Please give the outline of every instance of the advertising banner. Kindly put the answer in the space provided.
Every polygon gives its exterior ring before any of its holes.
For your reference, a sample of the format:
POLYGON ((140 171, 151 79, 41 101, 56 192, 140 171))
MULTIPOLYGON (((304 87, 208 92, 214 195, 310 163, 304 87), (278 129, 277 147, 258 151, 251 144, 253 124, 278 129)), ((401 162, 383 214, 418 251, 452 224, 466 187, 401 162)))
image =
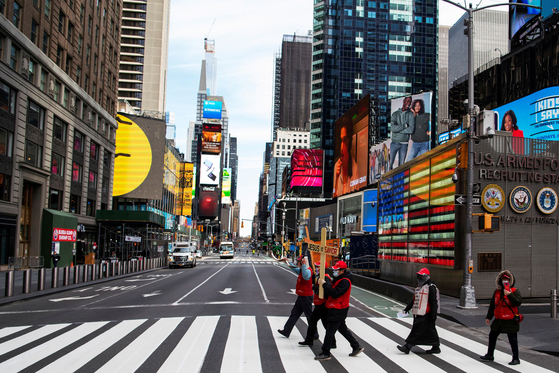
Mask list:
POLYGON ((367 173, 369 118, 369 111, 370 97, 366 96, 336 121, 335 126, 334 166, 333 175, 333 198, 358 190, 367 185, 367 173))
POLYGON ((180 209, 177 215, 190 216, 192 213, 192 198, 193 176, 193 163, 181 163, 181 169, 179 178, 180 194, 179 201, 178 205, 180 209))
POLYGON ((214 101, 204 100, 203 105, 203 118, 210 119, 221 119, 222 117, 222 102, 216 101, 214 101))
POLYGON ((77 230, 75 229, 53 228, 53 237, 52 241, 55 242, 76 242, 77 234, 77 230))
POLYGON ((363 231, 368 232, 377 232, 377 222, 378 200, 378 193, 377 189, 365 191, 363 195, 363 231))
POLYGON ((310 208, 307 208, 299 210, 299 215, 298 219, 299 223, 299 227, 298 238, 300 239, 306 237, 306 231, 305 227, 309 227, 310 225, 310 208))
POLYGON ((315 187, 321 190, 322 186, 323 166, 323 150, 299 149, 295 149, 292 154, 291 161, 291 179, 290 186, 291 188, 298 187, 315 187))
POLYGON ((219 185, 220 163, 220 155, 212 155, 202 154, 201 157, 200 181, 200 185, 219 185))
POLYGON ((222 204, 231 204, 231 168, 226 168, 223 170, 222 191, 222 204))
POLYGON ((498 113, 499 119, 499 130, 511 132, 513 137, 521 137, 555 141, 559 141, 559 86, 544 89, 525 97, 494 109, 498 113))
POLYGON ((215 153, 219 154, 221 151, 222 134, 221 131, 221 124, 213 123, 203 123, 202 134, 201 148, 202 152, 215 153))
POLYGON ((219 199, 221 194, 219 188, 210 186, 201 186, 200 196, 199 203, 199 210, 198 208, 199 217, 206 218, 213 218, 218 215, 219 199))
MULTIPOLYGON (((509 7, 509 38, 513 39, 512 38, 521 27, 530 20, 541 13, 540 9, 529 7, 513 5, 509 7)), ((533 5, 539 7, 543 6, 541 0, 511 0, 510 3, 512 4, 516 3, 533 5)))

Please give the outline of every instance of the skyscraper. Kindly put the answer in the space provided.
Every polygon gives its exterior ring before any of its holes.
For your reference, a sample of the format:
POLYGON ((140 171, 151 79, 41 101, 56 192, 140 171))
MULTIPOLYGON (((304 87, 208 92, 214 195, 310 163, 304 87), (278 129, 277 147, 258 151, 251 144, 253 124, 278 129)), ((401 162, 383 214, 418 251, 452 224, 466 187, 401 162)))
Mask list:
POLYGON ((118 96, 119 100, 127 100, 138 113, 148 112, 160 119, 164 119, 168 52, 170 0, 123 0, 122 21, 122 30, 120 52, 120 67, 118 96))
POLYGON ((238 164, 237 141, 237 137, 230 137, 230 149, 229 166, 232 170, 231 177, 231 200, 236 201, 237 196, 238 174, 238 164))
POLYGON ((332 0, 315 2, 314 9, 311 114, 311 147, 325 149, 325 189, 327 194, 331 190, 334 153, 334 124, 337 119, 367 94, 379 100, 379 121, 381 138, 388 136, 390 110, 389 99, 422 91, 434 91, 433 99, 436 103, 437 75, 437 28, 438 20, 437 1, 387 0, 374 1, 358 0, 332 0))
POLYGON ((449 34, 450 26, 441 25, 439 28, 439 35, 438 54, 439 58, 438 75, 438 95, 437 110, 439 122, 438 133, 449 130, 447 128, 441 128, 440 123, 441 119, 448 119, 448 69, 449 47, 449 34))

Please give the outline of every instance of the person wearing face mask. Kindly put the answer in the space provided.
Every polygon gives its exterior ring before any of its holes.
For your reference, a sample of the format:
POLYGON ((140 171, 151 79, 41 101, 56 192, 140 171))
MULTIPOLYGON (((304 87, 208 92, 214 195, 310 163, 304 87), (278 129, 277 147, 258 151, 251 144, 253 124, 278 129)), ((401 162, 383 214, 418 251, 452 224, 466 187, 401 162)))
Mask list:
POLYGON ((349 356, 356 356, 364 350, 348 328, 345 322, 348 313, 350 300, 352 275, 347 269, 347 264, 343 261, 339 261, 332 267, 334 279, 332 284, 323 279, 318 280, 319 285, 323 285, 324 291, 324 296, 326 297, 327 319, 326 335, 323 342, 322 351, 321 355, 315 356, 315 360, 324 361, 331 359, 330 349, 332 345, 335 332, 339 331, 350 344, 352 351, 349 356))
POLYGON ((520 364, 517 334, 519 330, 519 324, 514 319, 515 314, 518 314, 518 307, 522 302, 520 291, 512 286, 515 282, 514 277, 510 271, 506 270, 500 272, 495 281, 496 289, 493 295, 486 317, 486 324, 491 326, 491 330, 489 334, 489 341, 487 354, 479 358, 488 361, 493 361, 497 339, 500 333, 506 333, 510 343, 513 355, 512 361, 508 365, 516 365, 520 364), (496 319, 491 323, 493 316, 496 319))
POLYGON ((437 315, 439 308, 438 290, 435 284, 430 280, 430 271, 426 268, 422 268, 417 274, 418 285, 417 285, 413 299, 403 311, 408 313, 411 308, 413 315, 413 324, 412 329, 406 340, 406 344, 397 346, 398 349, 408 355, 412 347, 416 345, 429 345, 433 347, 425 352, 428 354, 437 354, 441 352, 440 347, 440 340, 435 326, 437 315))

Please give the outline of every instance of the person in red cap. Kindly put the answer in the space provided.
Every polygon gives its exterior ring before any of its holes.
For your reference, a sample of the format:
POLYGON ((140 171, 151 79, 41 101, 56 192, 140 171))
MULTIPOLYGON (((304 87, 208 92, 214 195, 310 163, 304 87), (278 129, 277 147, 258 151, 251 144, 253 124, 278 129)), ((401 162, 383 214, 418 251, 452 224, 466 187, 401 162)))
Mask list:
POLYGON ((348 314, 351 290, 351 283, 352 275, 347 269, 347 264, 343 261, 339 261, 332 267, 333 271, 334 281, 331 285, 327 280, 319 279, 319 284, 323 285, 324 291, 324 295, 328 297, 325 303, 327 310, 327 320, 326 335, 323 342, 322 351, 321 355, 315 356, 315 360, 324 361, 331 359, 330 351, 335 333, 338 330, 348 341, 353 349, 349 356, 356 356, 364 350, 347 327, 345 320, 348 314))
MULTIPOLYGON (((318 321, 321 320, 325 330, 327 327, 327 320, 326 295, 322 299, 318 297, 319 290, 318 283, 320 262, 314 263, 314 270, 315 276, 313 276, 313 289, 314 295, 313 300, 314 308, 308 323, 307 333, 304 341, 298 343, 303 346, 313 346, 314 337, 317 335, 317 329, 318 321)), ((331 283, 331 277, 327 274, 325 274, 325 280, 331 283)), ((332 342, 331 348, 336 348, 335 337, 332 342)), ((326 262, 324 267, 328 268, 328 263, 326 262)))
MULTIPOLYGON (((283 329, 278 329, 278 333, 288 338, 292 330, 302 313, 304 313, 309 323, 312 312, 313 291, 312 288, 312 271, 308 264, 308 258, 302 255, 297 258, 297 265, 295 266, 288 262, 287 258, 280 259, 280 261, 285 261, 297 275, 296 290, 297 298, 290 315, 285 324, 283 329)), ((317 334, 315 338, 319 338, 317 334)))
POLYGON ((520 291, 513 287, 515 281, 514 277, 510 271, 506 270, 500 272, 495 281, 496 289, 494 293, 487 313, 486 320, 487 325, 491 324, 489 338, 488 351, 486 355, 480 357, 482 360, 493 361, 497 339, 500 333, 506 333, 510 343, 513 355, 512 361, 508 365, 516 365, 520 364, 517 334, 519 330, 519 323, 514 320, 514 315, 519 314, 518 307, 522 302, 520 291), (496 319, 491 323, 493 316, 496 319))
POLYGON ((440 347, 440 340, 435 326, 437 315, 439 308, 438 290, 435 284, 430 280, 430 271, 426 268, 422 268, 417 274, 418 285, 417 285, 413 299, 403 311, 408 313, 411 308, 414 317, 412 329, 406 340, 406 344, 402 346, 398 344, 397 348, 406 354, 409 354, 409 352, 414 345, 429 345, 433 347, 425 352, 428 354, 437 354, 441 352, 440 347))

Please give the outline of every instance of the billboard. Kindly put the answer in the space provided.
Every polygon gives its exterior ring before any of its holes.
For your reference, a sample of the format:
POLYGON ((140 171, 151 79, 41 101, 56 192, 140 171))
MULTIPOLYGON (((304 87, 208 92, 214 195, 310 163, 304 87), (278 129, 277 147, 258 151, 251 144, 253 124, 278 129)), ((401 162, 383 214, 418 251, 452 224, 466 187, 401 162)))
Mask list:
POLYGON ((377 221, 378 199, 378 193, 377 189, 365 191, 363 195, 363 231, 368 232, 377 232, 377 221))
POLYGON ((204 100, 203 105, 203 118, 208 119, 218 119, 218 120, 222 118, 222 102, 216 101, 214 101, 204 100))
POLYGON ((201 154, 200 177, 200 185, 219 185, 220 163, 220 155, 213 155, 201 154))
POLYGON ((222 201, 221 199, 222 204, 231 204, 231 168, 224 168, 223 172, 222 187, 222 201))
POLYGON ((221 150, 221 145, 222 137, 221 128, 221 124, 215 123, 204 123, 202 127, 202 131, 201 152, 214 153, 220 154, 221 150))
POLYGON ((333 186, 333 198, 358 190, 367 185, 367 173, 369 118, 369 109, 370 97, 367 95, 337 120, 335 124, 333 186))
POLYGON ((219 188, 211 186, 201 186, 198 211, 199 217, 204 218, 215 218, 218 214, 220 192, 219 188))
POLYGON ((181 167, 179 175, 179 185, 180 189, 179 202, 178 204, 179 208, 178 215, 191 216, 192 212, 192 199, 193 177, 193 163, 181 163, 181 167))
POLYGON ((113 195, 129 198, 156 199, 161 199, 163 186, 165 153, 165 133, 166 123, 162 120, 138 116, 117 114, 118 128, 116 132, 116 143, 114 172, 113 195))
POLYGON ((312 187, 322 189, 323 165, 323 150, 305 149, 295 149, 292 154, 291 159, 291 173, 290 188, 299 187, 312 187))
POLYGON ((499 121, 499 130, 512 132, 512 137, 521 137, 554 141, 559 141, 559 87, 557 86, 543 89, 525 97, 494 109, 498 113, 499 121))
MULTIPOLYGON (((517 6, 513 5, 509 7, 509 38, 513 39, 512 38, 521 27, 533 18, 541 13, 540 9, 530 7, 522 6, 517 6)), ((542 0, 510 0, 510 3, 513 4, 518 3, 532 5, 540 7, 542 6, 542 0)))

